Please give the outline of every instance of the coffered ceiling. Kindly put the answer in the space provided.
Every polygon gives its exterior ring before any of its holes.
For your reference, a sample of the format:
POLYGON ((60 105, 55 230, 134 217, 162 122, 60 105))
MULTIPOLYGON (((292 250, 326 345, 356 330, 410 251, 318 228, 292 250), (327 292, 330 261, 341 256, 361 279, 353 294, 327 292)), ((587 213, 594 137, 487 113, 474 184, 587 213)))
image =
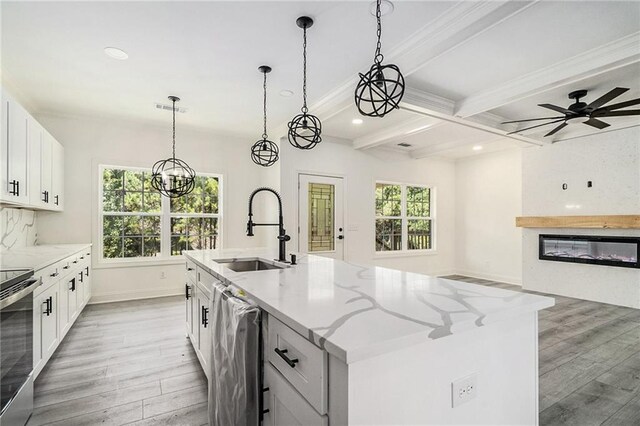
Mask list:
MULTIPOLYGON (((588 89, 587 102, 617 86, 631 88, 619 101, 640 97, 640 1, 598 1, 580 2, 550 1, 395 1, 395 12, 383 18, 383 50, 386 60, 400 65, 408 85, 401 109, 380 120, 363 117, 363 124, 352 124, 359 115, 352 103, 357 74, 370 66, 375 42, 375 21, 369 12, 369 1, 249 2, 2 2, 2 67, 4 83, 18 89, 34 111, 119 117, 165 125, 168 113, 156 109, 153 102, 163 102, 169 94, 179 95, 188 112, 179 118, 184 125, 256 139, 261 132, 261 79, 256 67, 265 62, 275 69, 269 76, 270 133, 274 140, 283 134, 287 120, 298 112, 301 101, 301 30, 295 26, 295 18, 306 13, 317 21, 309 31, 309 101, 311 111, 322 119, 325 136, 349 140, 356 149, 395 148, 415 158, 438 155, 453 158, 516 146, 544 144, 599 131, 577 123, 549 138, 542 137, 546 130, 505 135, 519 127, 499 124, 503 121, 546 116, 539 102, 568 106, 570 90, 588 89), (121 47, 130 55, 127 61, 115 61, 102 53, 105 46, 121 47), (282 89, 293 90, 292 98, 279 95, 282 89), (401 141, 412 146, 399 148, 401 141)), ((610 118, 611 130, 640 124, 640 117, 610 118)))

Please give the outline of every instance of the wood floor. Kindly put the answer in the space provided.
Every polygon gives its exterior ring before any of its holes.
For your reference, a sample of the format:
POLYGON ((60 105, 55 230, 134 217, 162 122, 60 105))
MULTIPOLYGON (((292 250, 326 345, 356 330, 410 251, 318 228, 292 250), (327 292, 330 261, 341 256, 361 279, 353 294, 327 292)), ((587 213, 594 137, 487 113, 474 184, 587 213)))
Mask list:
MULTIPOLYGON (((202 425, 207 423, 207 397, 206 380, 184 332, 184 303, 181 297, 137 301, 87 306, 35 383, 35 410, 28 426, 49 424, 62 425, 202 425)), ((640 310, 620 307, 553 295, 556 299, 556 306, 539 313, 540 425, 640 425, 640 310)), ((463 281, 520 291, 520 287, 462 276, 450 276, 463 281)))
POLYGON ((185 335, 184 300, 181 296, 146 300, 95 305, 88 305, 35 382, 35 410, 27 426, 46 425, 156 425, 207 425, 207 394, 206 379, 193 350, 185 335))
MULTIPOLYGON (((556 300, 556 305, 539 313, 539 353, 540 425, 574 425, 578 426, 601 425, 640 425, 640 310, 552 295, 556 300)), ((480 284, 521 291, 519 286, 460 276, 450 276, 449 278, 480 284)))

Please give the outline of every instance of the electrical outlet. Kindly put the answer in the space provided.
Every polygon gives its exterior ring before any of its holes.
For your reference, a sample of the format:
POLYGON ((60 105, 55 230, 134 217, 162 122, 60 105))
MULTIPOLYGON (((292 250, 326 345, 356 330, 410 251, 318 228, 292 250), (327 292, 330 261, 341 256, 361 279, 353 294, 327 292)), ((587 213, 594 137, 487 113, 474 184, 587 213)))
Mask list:
POLYGON ((473 374, 466 377, 457 380, 452 383, 452 406, 454 408, 475 398, 477 393, 477 374, 473 374))
POLYGON ((161 271, 160 274, 160 279, 166 279, 166 275, 165 271, 161 271))

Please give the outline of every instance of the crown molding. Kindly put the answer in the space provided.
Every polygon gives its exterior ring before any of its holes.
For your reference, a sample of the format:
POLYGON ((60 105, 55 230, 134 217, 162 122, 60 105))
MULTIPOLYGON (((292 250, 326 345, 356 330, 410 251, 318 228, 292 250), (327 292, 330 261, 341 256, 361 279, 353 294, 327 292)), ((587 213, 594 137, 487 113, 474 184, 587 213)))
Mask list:
POLYGON ((592 49, 552 65, 510 81, 500 86, 492 88, 469 97, 457 103, 455 115, 459 117, 467 117, 482 113, 533 95, 572 83, 640 61, 640 31, 592 49))

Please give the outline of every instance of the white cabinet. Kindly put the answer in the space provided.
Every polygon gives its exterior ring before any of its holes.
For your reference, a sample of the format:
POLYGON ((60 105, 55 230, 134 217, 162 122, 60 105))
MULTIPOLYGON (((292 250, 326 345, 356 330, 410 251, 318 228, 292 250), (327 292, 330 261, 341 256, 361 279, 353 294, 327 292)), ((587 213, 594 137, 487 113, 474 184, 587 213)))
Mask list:
POLYGON ((2 125, 0 165, 0 201, 9 203, 22 204, 29 204, 28 168, 29 153, 28 144, 28 119, 29 113, 2 89, 2 125))
POLYGON ((194 346, 198 348, 198 343, 196 333, 193 332, 196 330, 197 319, 196 315, 197 311, 196 303, 197 299, 196 292, 196 286, 194 282, 187 278, 185 286, 185 298, 186 328, 186 332, 187 336, 191 339, 194 346))
POLYGON ((212 343, 211 336, 211 331, 209 323, 209 297, 199 288, 197 292, 198 319, 199 337, 198 336, 199 345, 198 345, 201 364, 208 377, 208 375, 211 358, 211 347, 212 343))
POLYGON ((52 138, 51 137, 52 151, 52 180, 51 201, 54 210, 64 210, 64 148, 59 142, 52 138))
POLYGON ((328 426, 328 416, 317 413, 311 406, 279 372, 270 364, 266 362, 264 371, 265 383, 265 387, 269 390, 264 392, 265 406, 266 411, 263 424, 271 426, 289 425, 312 426, 328 426))
POLYGON ((57 347, 60 341, 60 330, 58 326, 59 303, 58 285, 52 285, 38 296, 34 301, 34 369, 40 370, 51 356, 57 347))
POLYGON ((0 155, 0 202, 38 209, 62 211, 64 203, 64 147, 45 129, 18 103, 2 88, 2 117, 0 155))

